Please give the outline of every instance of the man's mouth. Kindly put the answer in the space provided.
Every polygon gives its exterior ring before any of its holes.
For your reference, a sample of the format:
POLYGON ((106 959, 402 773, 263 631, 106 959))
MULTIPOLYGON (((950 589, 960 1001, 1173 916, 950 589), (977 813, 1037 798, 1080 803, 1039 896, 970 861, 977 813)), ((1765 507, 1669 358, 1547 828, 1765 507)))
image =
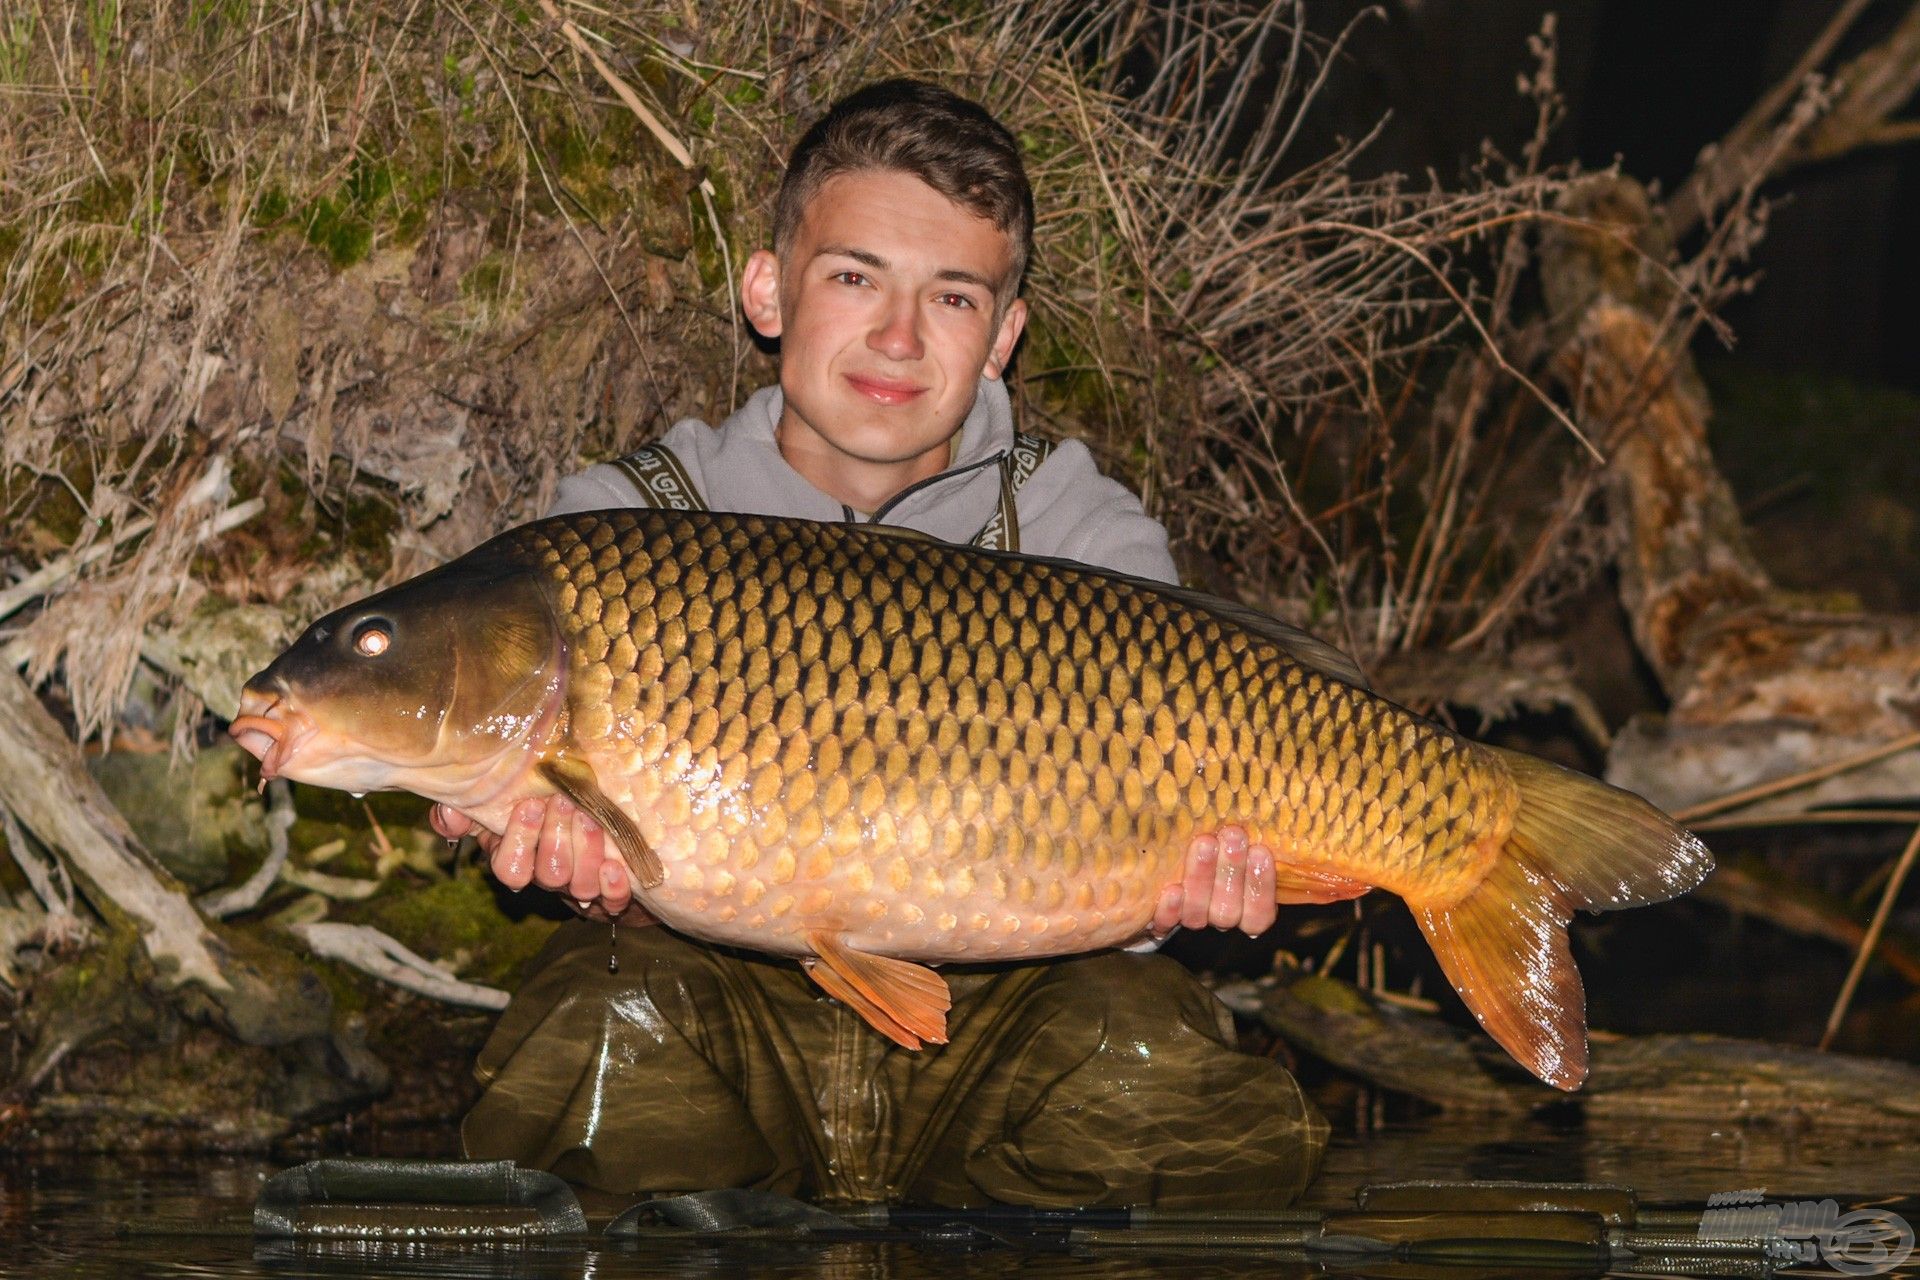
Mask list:
POLYGON ((911 382, 864 374, 849 374, 845 376, 849 385, 859 394, 883 405, 898 405, 907 403, 924 394, 928 388, 911 382))

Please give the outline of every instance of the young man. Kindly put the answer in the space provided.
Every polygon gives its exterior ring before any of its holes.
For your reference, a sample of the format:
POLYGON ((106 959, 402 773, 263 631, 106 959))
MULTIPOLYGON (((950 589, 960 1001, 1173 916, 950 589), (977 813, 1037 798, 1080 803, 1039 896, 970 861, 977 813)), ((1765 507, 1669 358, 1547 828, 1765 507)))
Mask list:
MULTIPOLYGON (((1271 1204, 1296 1194, 1317 1167, 1325 1124, 1278 1065, 1234 1051, 1224 1010, 1179 966, 1159 956, 1112 954, 951 975, 950 1043, 918 1054, 897 1048, 816 992, 794 966, 692 945, 660 929, 563 928, 496 1028, 477 1067, 488 1089, 463 1128, 470 1156, 513 1159, 617 1192, 751 1185, 827 1198, 1059 1204, 1271 1204)), ((772 250, 754 253, 742 273, 741 304, 756 329, 781 343, 781 378, 716 429, 683 421, 656 446, 564 481, 554 512, 625 505, 688 506, 830 520, 883 520, 951 540, 1066 557, 1137 576, 1176 580, 1164 533, 1126 489, 1100 475, 1082 444, 1046 445, 1015 433, 1002 375, 1027 317, 1017 293, 1031 245, 1033 207, 1015 140, 978 106, 928 84, 890 80, 840 101, 797 145, 778 197, 772 250)), ((592 918, 644 924, 622 866, 583 814, 560 800, 523 805, 489 851, 502 882, 561 889, 592 918)), ((1156 937, 1180 922, 1262 930, 1274 918, 1272 858, 1237 830, 1195 840, 1183 884, 1168 886, 1153 926, 1156 937)), ((468 829, 459 815, 435 814, 446 835, 468 829)))

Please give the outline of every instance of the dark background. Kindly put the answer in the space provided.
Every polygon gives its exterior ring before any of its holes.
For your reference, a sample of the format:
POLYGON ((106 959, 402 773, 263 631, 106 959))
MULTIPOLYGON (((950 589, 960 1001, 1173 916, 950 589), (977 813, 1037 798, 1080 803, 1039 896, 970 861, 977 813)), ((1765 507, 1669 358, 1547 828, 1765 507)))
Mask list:
MULTIPOLYGON (((1568 109, 1548 158, 1598 169, 1618 159, 1630 175, 1670 192, 1691 170, 1701 148, 1721 138, 1766 90, 1784 76, 1838 6, 1835 0, 1391 0, 1381 16, 1361 21, 1315 113, 1323 146, 1337 134, 1359 138, 1386 113, 1388 124, 1361 161, 1362 172, 1433 170, 1449 181, 1479 157, 1483 137, 1515 157, 1533 126, 1533 106, 1516 91, 1516 76, 1533 69, 1526 45, 1548 11, 1558 15, 1559 85, 1568 109)), ((1775 202, 1770 228, 1752 264, 1758 286, 1723 313, 1738 337, 1734 356, 1779 371, 1839 375, 1920 391, 1920 143, 1860 150, 1832 163, 1793 170, 1764 190, 1775 202)), ((1873 5, 1838 53, 1840 63, 1882 36, 1906 8, 1895 0, 1873 5)), ((1308 7, 1315 32, 1330 37, 1369 6, 1342 0, 1308 7)), ((1699 354, 1712 359, 1721 344, 1705 337, 1699 354)))

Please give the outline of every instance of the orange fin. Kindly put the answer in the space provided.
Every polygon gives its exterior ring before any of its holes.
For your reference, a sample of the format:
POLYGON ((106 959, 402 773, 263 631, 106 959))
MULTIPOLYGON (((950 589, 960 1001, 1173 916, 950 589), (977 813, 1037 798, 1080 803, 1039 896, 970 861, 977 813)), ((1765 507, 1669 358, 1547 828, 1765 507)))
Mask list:
POLYGON ((1487 876, 1460 901, 1441 907, 1410 903, 1446 974, 1485 1029, 1519 1061, 1546 1082, 1564 1090, 1577 1089, 1587 1074, 1587 1048, 1583 986, 1572 961, 1565 926, 1575 909, 1611 910, 1664 900, 1695 887, 1713 867, 1706 846, 1641 797, 1536 758, 1491 747, 1519 788, 1512 829, 1487 876))
POLYGON ((1571 958, 1565 925, 1571 914, 1558 890, 1505 851, 1484 879, 1461 901, 1443 909, 1410 904, 1445 974, 1486 1031, 1518 1061, 1541 1079, 1563 1090, 1576 1090, 1586 1077, 1588 1052, 1583 984, 1571 958))
POLYGON ((1325 904, 1353 899, 1372 891, 1373 885, 1324 869, 1285 862, 1275 858, 1275 901, 1281 905, 1325 904))
POLYGON ((538 772, 595 819, 615 845, 642 888, 653 888, 664 880, 664 868, 636 825, 600 788, 591 766, 581 759, 564 758, 539 762, 538 772))
POLYGON ((1700 840, 1640 796, 1524 753, 1493 748, 1521 791, 1509 847, 1535 865, 1566 893, 1575 909, 1610 910, 1663 901, 1693 889, 1714 867, 1711 854, 1700 840))
POLYGON ((808 975, 829 994, 852 1008, 880 1033, 909 1049, 919 1050, 925 1042, 946 1044, 946 1014, 952 1001, 946 981, 928 967, 908 961, 857 951, 846 945, 839 933, 819 929, 806 936, 817 957, 802 960, 808 975))

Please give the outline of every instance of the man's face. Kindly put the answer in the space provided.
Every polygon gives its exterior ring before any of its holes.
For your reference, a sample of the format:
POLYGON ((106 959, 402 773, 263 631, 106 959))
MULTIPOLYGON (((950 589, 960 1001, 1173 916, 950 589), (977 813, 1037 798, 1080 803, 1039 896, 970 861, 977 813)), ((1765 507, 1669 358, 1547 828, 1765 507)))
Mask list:
POLYGON ((762 250, 747 266, 742 294, 748 317, 764 335, 780 337, 784 414, 779 428, 783 453, 819 484, 817 471, 913 481, 945 468, 949 442, 972 406, 980 375, 999 377, 1024 325, 1025 304, 1017 299, 997 315, 996 295, 1012 266, 1007 234, 907 173, 873 170, 835 176, 814 195, 782 260, 762 250))

